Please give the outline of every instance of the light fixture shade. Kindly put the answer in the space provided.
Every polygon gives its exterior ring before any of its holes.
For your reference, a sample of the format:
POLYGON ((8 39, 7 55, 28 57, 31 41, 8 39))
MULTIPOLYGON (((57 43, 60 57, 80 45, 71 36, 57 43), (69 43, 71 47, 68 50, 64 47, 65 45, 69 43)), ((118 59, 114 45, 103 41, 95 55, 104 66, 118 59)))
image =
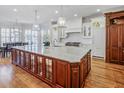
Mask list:
POLYGON ((36 30, 36 31, 40 30, 40 28, 39 24, 33 24, 33 26, 32 30, 36 30))
POLYGON ((58 26, 65 26, 66 25, 66 21, 64 17, 59 17, 57 24, 58 22, 58 26))
POLYGON ((40 26, 37 21, 38 21, 37 9, 36 11, 35 9, 34 21, 35 21, 32 27, 32 31, 33 30, 37 31, 40 30, 40 26))

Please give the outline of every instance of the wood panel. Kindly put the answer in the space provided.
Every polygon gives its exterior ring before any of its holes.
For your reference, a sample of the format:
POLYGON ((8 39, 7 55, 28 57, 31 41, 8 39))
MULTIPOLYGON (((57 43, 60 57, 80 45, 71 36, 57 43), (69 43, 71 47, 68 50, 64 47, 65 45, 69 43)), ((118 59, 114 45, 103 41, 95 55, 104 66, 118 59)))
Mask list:
POLYGON ((34 63, 35 61, 34 66, 34 74, 38 74, 38 57, 36 55, 34 59, 35 60, 34 63))
POLYGON ((83 76, 84 80, 85 80, 86 77, 88 72, 88 65, 87 60, 88 62, 87 57, 86 55, 81 61, 83 64, 83 74, 84 78, 83 76))
POLYGON ((80 85, 80 80, 78 80, 83 77, 81 77, 79 78, 79 72, 80 74, 79 70, 80 72, 79 68, 79 64, 71 64, 71 75, 72 81, 71 79, 72 85, 71 83, 72 86, 70 87, 75 88, 79 88, 80 87, 79 83, 80 85))
POLYGON ((120 39, 121 45, 119 48, 120 50, 120 64, 124 65, 124 25, 121 25, 120 35, 121 41, 120 39))
POLYGON ((119 45, 119 27, 115 26, 117 25, 114 25, 110 26, 110 62, 114 63, 118 63, 119 61, 119 47, 118 49, 119 45))
POLYGON ((88 74, 90 72, 91 68, 91 52, 90 54, 91 50, 87 55, 88 59, 87 57, 88 69, 88 74))
POLYGON ((120 64, 124 65, 124 52, 123 54, 124 48, 124 11, 121 11, 117 12, 112 12, 104 14, 106 15, 106 62, 114 63, 119 64, 120 64))
POLYGON ((28 70, 31 70, 31 54, 29 52, 28 59, 28 70))
POLYGON ((82 61, 80 64, 80 88, 83 84, 84 86, 84 65, 82 61))
POLYGON ((13 49, 11 53, 12 58, 11 56, 12 64, 15 64, 17 62, 16 59, 17 54, 16 53, 15 49, 13 49))
POLYGON ((62 87, 66 87, 67 85, 66 86, 67 77, 66 79, 67 75, 67 63, 66 62, 62 62, 58 60, 56 62, 56 84, 62 86, 62 87))

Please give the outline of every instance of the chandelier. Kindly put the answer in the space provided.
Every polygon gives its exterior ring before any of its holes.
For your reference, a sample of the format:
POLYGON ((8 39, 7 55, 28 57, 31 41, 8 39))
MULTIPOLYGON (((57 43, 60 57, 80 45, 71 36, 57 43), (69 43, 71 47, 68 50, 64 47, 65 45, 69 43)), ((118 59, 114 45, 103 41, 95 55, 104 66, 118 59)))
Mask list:
POLYGON ((57 23, 59 27, 66 27, 66 21, 64 17, 63 16, 63 6, 61 6, 61 12, 62 12, 60 17, 58 19, 57 23))
POLYGON ((38 23, 38 15, 37 10, 35 10, 34 19, 34 23, 32 29, 32 30, 36 30, 36 31, 40 30, 40 25, 38 23))

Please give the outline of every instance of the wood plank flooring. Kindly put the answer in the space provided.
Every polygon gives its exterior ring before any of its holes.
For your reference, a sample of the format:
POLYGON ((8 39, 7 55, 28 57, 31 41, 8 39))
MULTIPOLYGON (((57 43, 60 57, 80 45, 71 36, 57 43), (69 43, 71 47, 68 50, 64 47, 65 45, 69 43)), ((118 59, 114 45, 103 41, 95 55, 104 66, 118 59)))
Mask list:
POLYGON ((6 58, 8 59, 1 59, 0 57, 0 87, 3 88, 49 88, 50 86, 40 80, 33 76, 28 73, 17 66, 11 64, 10 59, 6 58))
POLYGON ((92 67, 90 73, 88 75, 87 80, 86 78, 85 88, 124 88, 124 66, 120 65, 113 64, 109 63, 105 63, 104 61, 96 59, 94 59, 92 63, 92 67))
MULTIPOLYGON (((92 68, 86 80, 85 87, 86 88, 117 88, 124 88, 124 66, 114 64, 106 63, 104 61, 96 59, 93 59, 92 64, 92 68)), ((28 73, 20 68, 13 65, 11 63, 9 58, 3 59, 0 58, 0 87, 5 88, 49 88, 50 86, 38 79, 28 73)))

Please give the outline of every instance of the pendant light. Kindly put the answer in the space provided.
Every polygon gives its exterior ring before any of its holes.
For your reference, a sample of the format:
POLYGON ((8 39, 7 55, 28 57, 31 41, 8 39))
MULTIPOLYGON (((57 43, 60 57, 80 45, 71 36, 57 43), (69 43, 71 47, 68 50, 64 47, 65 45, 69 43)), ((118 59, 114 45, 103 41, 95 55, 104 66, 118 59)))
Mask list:
POLYGON ((61 15, 58 19, 57 23, 59 27, 66 27, 66 21, 63 15, 63 6, 61 6, 61 15))
POLYGON ((34 17, 34 19, 33 30, 37 30, 35 31, 40 30, 40 27, 38 23, 38 11, 37 10, 33 11, 35 12, 34 17))

